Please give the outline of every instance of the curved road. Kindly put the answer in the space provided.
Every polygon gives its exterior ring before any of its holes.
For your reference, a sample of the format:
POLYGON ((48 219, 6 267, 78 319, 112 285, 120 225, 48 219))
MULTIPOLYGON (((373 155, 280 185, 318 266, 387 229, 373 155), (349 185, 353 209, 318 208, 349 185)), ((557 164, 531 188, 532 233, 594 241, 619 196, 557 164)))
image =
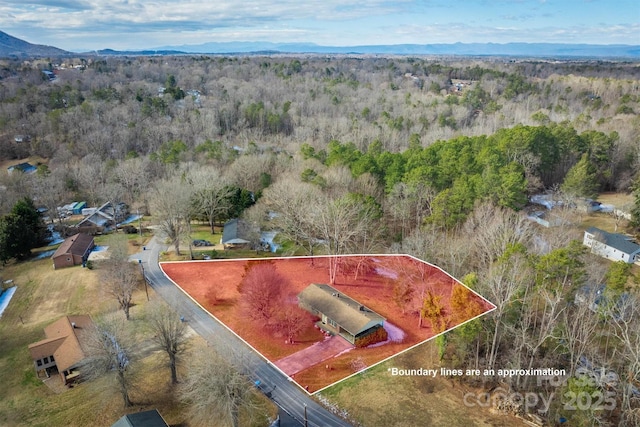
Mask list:
POLYGON ((305 408, 306 408, 308 427, 347 427, 352 425, 330 412, 311 398, 273 366, 199 306, 169 280, 161 270, 158 262, 160 251, 167 249, 154 237, 142 252, 131 256, 132 260, 142 261, 142 265, 147 282, 174 310, 186 319, 191 327, 213 347, 231 361, 254 381, 259 380, 261 389, 276 404, 304 426, 305 408))

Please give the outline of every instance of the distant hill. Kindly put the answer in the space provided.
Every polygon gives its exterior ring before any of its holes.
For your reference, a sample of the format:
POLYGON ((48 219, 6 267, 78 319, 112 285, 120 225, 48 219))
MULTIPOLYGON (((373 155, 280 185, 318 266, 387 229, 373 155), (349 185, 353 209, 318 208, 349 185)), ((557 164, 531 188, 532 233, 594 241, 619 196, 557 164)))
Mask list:
POLYGON ((166 55, 182 55, 188 53, 188 52, 173 50, 150 50, 127 51, 119 51, 111 49, 103 49, 101 50, 87 52, 86 55, 90 55, 111 56, 143 56, 166 55))
POLYGON ((640 58, 640 45, 604 45, 582 44, 528 43, 475 43, 429 44, 374 45, 348 46, 323 46, 310 43, 297 43, 283 44, 264 42, 211 42, 198 45, 188 45, 159 47, 154 51, 178 51, 186 53, 218 53, 222 54, 267 52, 274 53, 306 53, 329 54, 388 54, 411 55, 451 55, 474 56, 506 56, 529 57, 570 58, 640 58))
POLYGON ((0 31, 0 57, 6 58, 9 57, 40 57, 61 56, 70 55, 71 53, 55 47, 49 46, 32 44, 0 31))
MULTIPOLYGON (((146 55, 213 54, 253 54, 268 55, 281 53, 290 54, 328 54, 435 55, 485 56, 528 57, 549 58, 612 58, 629 59, 640 58, 640 45, 604 45, 582 44, 530 43, 475 43, 429 44, 371 45, 347 46, 324 46, 311 43, 232 42, 210 42, 197 45, 168 46, 138 50, 119 51, 106 49, 82 53, 86 55, 127 55, 131 56, 146 55)), ((50 46, 32 44, 0 31, 0 57, 49 57, 71 55, 75 54, 50 46)))

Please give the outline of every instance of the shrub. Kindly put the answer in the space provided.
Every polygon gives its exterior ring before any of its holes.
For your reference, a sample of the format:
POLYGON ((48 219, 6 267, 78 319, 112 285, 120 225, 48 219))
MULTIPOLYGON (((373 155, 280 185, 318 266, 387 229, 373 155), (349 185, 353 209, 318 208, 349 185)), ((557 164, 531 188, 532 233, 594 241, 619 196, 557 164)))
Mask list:
POLYGON ((388 337, 387 331, 380 325, 376 328, 371 330, 365 335, 356 337, 355 342, 355 347, 360 348, 365 347, 376 343, 386 341, 388 337))

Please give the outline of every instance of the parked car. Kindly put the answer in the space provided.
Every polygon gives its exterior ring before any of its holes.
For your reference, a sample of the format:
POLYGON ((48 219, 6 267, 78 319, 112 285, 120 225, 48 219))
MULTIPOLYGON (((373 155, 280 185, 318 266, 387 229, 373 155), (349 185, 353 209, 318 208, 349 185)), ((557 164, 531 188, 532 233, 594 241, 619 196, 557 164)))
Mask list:
POLYGON ((193 243, 193 246, 201 247, 204 246, 212 246, 214 245, 210 242, 206 240, 199 239, 197 240, 193 240, 192 245, 193 243))

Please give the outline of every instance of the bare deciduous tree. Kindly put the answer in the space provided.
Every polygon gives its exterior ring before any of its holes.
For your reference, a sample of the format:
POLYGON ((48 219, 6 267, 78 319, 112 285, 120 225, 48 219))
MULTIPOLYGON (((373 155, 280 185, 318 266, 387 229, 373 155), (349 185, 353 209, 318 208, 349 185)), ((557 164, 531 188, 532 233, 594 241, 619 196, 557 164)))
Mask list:
POLYGON ((595 307, 598 296, 596 291, 597 287, 591 291, 578 293, 574 304, 569 305, 567 309, 563 312, 560 320, 561 342, 569 356, 569 375, 573 375, 576 364, 580 357, 584 355, 593 345, 597 337, 597 330, 599 319, 599 315, 592 310, 595 307))
POLYGON ((277 316, 278 328, 283 331, 287 338, 287 343, 293 343, 297 335, 303 331, 306 326, 311 323, 309 320, 309 314, 295 305, 288 304, 281 308, 277 316))
POLYGON ((156 219, 159 231, 166 236, 174 247, 177 255, 180 255, 180 241, 188 237, 189 231, 189 223, 191 216, 191 205, 192 187, 181 182, 181 177, 177 176, 159 182, 151 195, 150 201, 152 213, 156 219))
MULTIPOLYGON (((637 421, 640 417, 640 404, 637 397, 640 380, 640 335, 638 331, 640 327, 640 297, 636 291, 622 296, 618 299, 610 302, 606 317, 614 324, 614 335, 620 343, 620 352, 623 362, 620 366, 623 379, 620 384, 622 393, 622 416, 624 420, 637 421)), ((633 422, 627 425, 637 425, 633 422)))
POLYGON ((473 249, 473 259, 475 259, 480 270, 486 269, 509 249, 519 244, 526 247, 532 237, 533 231, 532 222, 512 210, 495 206, 489 203, 485 203, 476 207, 465 223, 463 228, 466 235, 473 237, 470 243, 473 249))
POLYGON ((269 262, 259 262, 256 264, 249 266, 240 284, 238 289, 241 295, 241 301, 246 307, 247 314, 250 318, 263 321, 266 325, 271 321, 281 302, 287 283, 286 279, 278 272, 275 265, 269 262))
POLYGON ((114 234, 108 237, 107 244, 110 249, 110 258, 102 262, 100 266, 100 278, 104 286, 105 291, 116 299, 120 308, 125 314, 127 320, 130 320, 130 310, 133 294, 139 285, 140 274, 136 265, 128 261, 127 244, 128 244, 126 236, 114 234))
POLYGON ((186 349, 186 345, 188 338, 186 325, 175 312, 164 305, 157 305, 151 309, 148 318, 148 323, 153 335, 152 339, 158 348, 167 353, 169 360, 169 365, 171 373, 171 380, 172 384, 178 383, 177 374, 177 362, 179 357, 186 349))
POLYGON ((527 274, 526 261, 521 257, 516 255, 507 262, 499 263, 489 269, 487 276, 480 279, 482 286, 480 290, 497 308, 490 315, 493 322, 492 341, 488 350, 488 354, 487 369, 494 369, 502 336, 505 332, 504 320, 519 291, 531 285, 531 274, 527 274), (527 276, 529 279, 527 283, 527 276))
POLYGON ((136 355, 132 348, 132 341, 123 321, 116 319, 105 319, 100 322, 96 322, 95 326, 92 330, 86 331, 87 337, 86 359, 82 362, 82 373, 89 379, 95 379, 104 375, 110 375, 123 400, 124 406, 128 407, 133 405, 129 395, 135 370, 134 363, 136 355))
POLYGON ((338 270, 339 255, 355 252, 367 253, 371 243, 375 243, 378 230, 375 218, 376 214, 370 205, 366 204, 354 197, 348 195, 334 200, 329 199, 319 200, 315 210, 314 222, 319 236, 327 254, 332 256, 329 259, 329 279, 331 284, 335 283, 338 270))
POLYGON ((114 178, 124 189, 124 198, 127 204, 133 204, 144 192, 149 186, 149 175, 148 170, 149 162, 148 158, 142 158, 138 157, 122 161, 118 164, 114 172, 114 178))
POLYGON ((315 248, 319 245, 318 236, 314 219, 314 210, 318 200, 322 197, 320 189, 314 185, 300 182, 291 176, 280 180, 267 188, 264 193, 264 197, 267 207, 276 214, 273 220, 274 225, 285 239, 291 241, 296 247, 303 248, 310 256, 314 255, 315 248))
POLYGON ((217 170, 209 166, 190 170, 187 179, 189 183, 193 188, 192 201, 192 206, 195 214, 203 216, 208 222, 211 230, 211 234, 215 234, 214 225, 216 220, 230 208, 230 197, 232 193, 232 188, 228 185, 227 180, 220 175, 217 170))
POLYGON ((209 426, 214 419, 221 421, 223 425, 239 427, 241 417, 250 419, 256 416, 260 408, 255 403, 253 396, 253 387, 246 377, 239 372, 226 360, 208 348, 200 348, 193 357, 184 379, 180 387, 180 397, 189 407, 190 420, 198 425, 209 426))

